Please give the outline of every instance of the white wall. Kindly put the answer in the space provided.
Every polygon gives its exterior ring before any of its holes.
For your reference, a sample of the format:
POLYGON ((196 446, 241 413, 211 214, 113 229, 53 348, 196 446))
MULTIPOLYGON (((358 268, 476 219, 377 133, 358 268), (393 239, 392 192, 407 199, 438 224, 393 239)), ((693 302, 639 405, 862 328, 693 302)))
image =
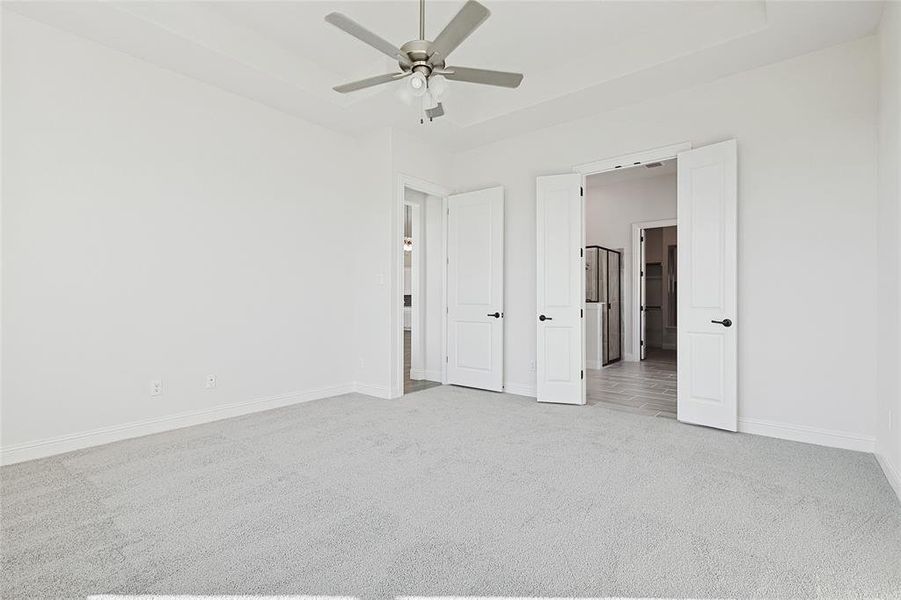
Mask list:
POLYGON ((875 38, 866 38, 607 113, 519 136, 461 154, 453 164, 458 189, 501 184, 506 187, 506 301, 505 378, 509 385, 534 388, 535 378, 528 365, 535 358, 535 176, 572 171, 573 165, 684 141, 699 146, 736 137, 739 150, 739 310, 739 413, 743 429, 859 448, 872 448, 875 416, 876 310, 875 236, 876 224, 875 176, 877 60, 875 38))
POLYGON ((410 176, 447 189, 450 172, 450 156, 437 148, 424 144, 400 132, 383 130, 374 133, 359 143, 367 160, 360 173, 366 201, 355 214, 360 244, 355 263, 355 269, 358 292, 354 311, 358 350, 356 376, 359 390, 380 397, 391 397, 402 394, 402 381, 398 379, 396 366, 402 359, 402 349, 394 343, 399 326, 392 306, 402 272, 397 262, 397 250, 400 238, 397 190, 401 176, 410 176))
POLYGON ((361 194, 362 202, 355 211, 346 215, 350 229, 355 233, 355 258, 353 266, 354 296, 353 307, 355 338, 354 351, 347 353, 346 360, 354 371, 354 377, 361 392, 381 397, 389 397, 392 359, 389 352, 389 341, 401 325, 395 321, 386 318, 393 308, 394 289, 390 277, 391 260, 400 245, 398 229, 393 224, 392 202, 396 202, 392 171, 391 136, 389 130, 379 130, 358 141, 359 148, 367 158, 354 175, 362 185, 361 194))
POLYGON ((359 250, 344 239, 347 215, 359 212, 362 190, 346 172, 363 158, 355 141, 11 13, 3 14, 3 321, 2 442, 5 450, 39 441, 104 429, 95 436, 3 455, 6 460, 168 427, 243 411, 239 404, 267 398, 258 408, 351 390, 353 382, 347 350, 354 342, 352 261, 359 250), (161 377, 164 393, 150 397, 150 381, 161 377), (204 389, 207 373, 219 377, 216 389, 204 389), (129 422, 145 427, 116 431, 129 422))
POLYGON ((623 250, 622 308, 623 312, 623 352, 627 360, 634 360, 638 356, 633 347, 632 330, 633 317, 632 270, 635 258, 632 254, 632 223, 676 218, 677 207, 676 198, 676 175, 672 173, 649 177, 624 180, 615 180, 620 171, 609 175, 601 174, 588 177, 585 193, 585 225, 587 245, 597 245, 623 250))
POLYGON ((891 2, 886 5, 880 29, 880 86, 878 136, 879 165, 878 288, 878 379, 877 454, 897 493, 901 498, 901 379, 901 356, 899 352, 899 338, 901 334, 901 297, 899 293, 901 240, 899 236, 900 199, 899 172, 901 168, 901 69, 901 5, 891 2))

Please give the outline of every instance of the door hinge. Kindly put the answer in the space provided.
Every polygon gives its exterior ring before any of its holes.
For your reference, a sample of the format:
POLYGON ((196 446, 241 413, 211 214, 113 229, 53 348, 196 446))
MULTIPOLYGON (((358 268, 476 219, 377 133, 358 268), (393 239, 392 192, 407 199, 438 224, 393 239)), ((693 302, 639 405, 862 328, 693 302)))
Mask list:
POLYGON ((644 340, 641 340, 640 342, 640 346, 644 346, 644 340))
POLYGON ((580 373, 580 378, 583 379, 584 379, 584 370, 581 370, 580 373))
POLYGON ((580 196, 584 196, 584 189, 581 185, 580 188, 580 196))
POLYGON ((641 236, 640 237, 640 241, 643 242, 645 241, 645 239, 643 235, 641 236))
POLYGON ((584 318, 584 309, 580 309, 580 318, 584 318))
POLYGON ((640 271, 640 276, 643 277, 644 277, 644 271, 642 271, 644 270, 640 271))
POLYGON ((580 248, 580 257, 583 257, 584 255, 584 249, 582 248, 580 248))

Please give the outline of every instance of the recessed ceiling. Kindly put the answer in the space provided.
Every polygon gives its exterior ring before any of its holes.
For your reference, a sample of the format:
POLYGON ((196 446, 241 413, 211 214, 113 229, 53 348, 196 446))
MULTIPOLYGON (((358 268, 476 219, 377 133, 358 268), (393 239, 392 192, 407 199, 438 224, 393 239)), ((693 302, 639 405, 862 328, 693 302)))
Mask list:
MULTIPOLYGON (((398 69, 395 63, 323 21, 324 15, 339 10, 398 46, 418 36, 418 2, 5 2, 3 7, 330 128, 355 134, 389 125, 457 150, 526 131, 581 117, 871 34, 881 18, 881 2, 518 2, 484 2, 492 16, 451 57, 450 64, 525 73, 522 87, 513 90, 452 82, 445 103, 447 116, 427 125, 419 125, 417 107, 404 104, 396 92, 402 82, 342 95, 330 90, 336 84, 398 69)), ((433 38, 463 3, 426 2, 426 36, 433 38)))

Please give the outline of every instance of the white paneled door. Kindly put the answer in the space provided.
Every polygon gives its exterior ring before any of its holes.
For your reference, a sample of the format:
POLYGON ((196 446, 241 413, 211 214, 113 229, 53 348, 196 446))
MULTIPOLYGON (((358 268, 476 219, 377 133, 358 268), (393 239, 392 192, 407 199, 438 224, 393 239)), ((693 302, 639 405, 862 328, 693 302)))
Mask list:
POLYGON ((646 359, 647 338, 646 299, 647 292, 646 265, 646 233, 643 228, 640 232, 639 249, 639 272, 640 276, 639 287, 640 302, 639 319, 640 335, 638 352, 640 360, 646 359))
POLYGON ((677 386, 678 394, 677 417, 681 421, 733 431, 737 430, 737 341, 736 334, 737 278, 737 153, 735 140, 730 140, 678 154, 678 283, 677 296, 678 313, 677 386))
POLYGON ((536 219, 537 223, 537 311, 535 316, 537 329, 537 401, 573 404, 585 404, 584 371, 584 341, 582 320, 584 304, 583 216, 581 189, 581 175, 575 174, 537 177, 536 219))
POLYGON ((504 264, 504 191, 502 186, 448 196, 448 246, 447 383, 496 391, 503 391, 503 356, 504 304, 503 300, 504 264))

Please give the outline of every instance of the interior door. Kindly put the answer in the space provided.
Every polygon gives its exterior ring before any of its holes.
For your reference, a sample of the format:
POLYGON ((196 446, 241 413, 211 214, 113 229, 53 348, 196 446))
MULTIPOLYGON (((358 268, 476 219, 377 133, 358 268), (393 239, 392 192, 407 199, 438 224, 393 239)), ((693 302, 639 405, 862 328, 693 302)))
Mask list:
POLYGON ((537 401, 576 404, 585 404, 584 373, 584 340, 582 319, 584 304, 584 248, 583 207, 581 193, 581 175, 577 174, 537 177, 537 317, 537 401))
POLYGON ((621 282, 622 267, 621 262, 621 253, 609 249, 606 253, 608 266, 607 270, 608 274, 607 282, 608 290, 607 296, 608 300, 607 310, 609 324, 608 333, 608 364, 622 359, 622 315, 621 282))
POLYGON ((503 391, 503 303, 504 259, 504 191, 501 186, 482 190, 449 196, 447 222, 448 231, 447 246, 448 259, 447 272, 448 294, 447 334, 447 383, 496 391, 503 391))
POLYGON ((733 431, 737 430, 737 349, 736 322, 737 290, 737 152, 735 140, 730 140, 678 154, 678 243, 677 336, 678 420, 733 431))
POLYGON ((639 283, 640 303, 639 320, 640 318, 640 331, 639 356, 640 360, 646 359, 647 339, 646 334, 647 330, 646 313, 646 264, 645 241, 645 229, 640 230, 639 258, 638 256, 639 264, 640 279, 639 283))

